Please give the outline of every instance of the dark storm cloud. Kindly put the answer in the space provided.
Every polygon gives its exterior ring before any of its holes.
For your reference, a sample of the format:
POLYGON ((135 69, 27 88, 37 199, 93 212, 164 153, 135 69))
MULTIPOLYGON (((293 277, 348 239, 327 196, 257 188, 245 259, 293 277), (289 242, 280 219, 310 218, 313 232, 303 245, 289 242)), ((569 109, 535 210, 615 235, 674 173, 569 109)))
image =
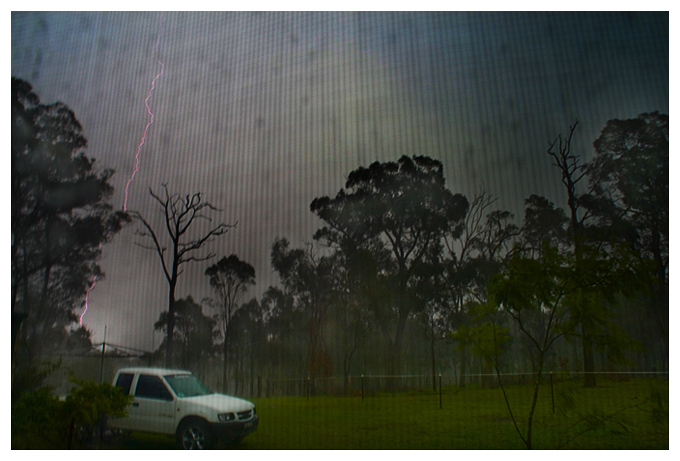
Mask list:
MULTIPOLYGON (((159 55, 165 67, 150 101, 155 117, 141 154, 140 171, 130 189, 130 207, 152 217, 155 212, 146 191, 167 182, 173 191, 198 192, 224 210, 219 218, 240 225, 212 248, 219 255, 233 253, 256 266, 259 292, 276 281, 268 261, 273 237, 288 237, 295 247, 308 241, 319 224, 308 208, 313 197, 336 194, 349 171, 377 160, 394 160, 403 155, 428 155, 443 161, 449 189, 471 196, 483 187, 499 199, 498 205, 521 217, 524 199, 534 192, 560 201, 560 181, 545 152, 548 142, 578 118, 582 123, 576 139, 579 154, 592 155, 591 144, 609 118, 630 118, 646 111, 668 112, 668 13, 216 13, 165 13, 159 55)), ((44 102, 63 101, 75 111, 89 141, 87 154, 116 171, 114 205, 122 206, 124 186, 134 167, 134 154, 148 117, 143 102, 158 67, 154 53, 161 13, 12 13, 12 75, 29 81, 44 102)), ((126 229, 105 250, 101 264, 107 275, 92 294, 85 323, 100 341, 104 323, 117 342, 150 348, 152 324, 165 306, 166 290, 157 257, 134 246, 133 229, 126 229), (134 339, 124 333, 134 324, 134 339)), ((203 265, 187 271, 178 294, 198 299, 208 294, 203 265)))

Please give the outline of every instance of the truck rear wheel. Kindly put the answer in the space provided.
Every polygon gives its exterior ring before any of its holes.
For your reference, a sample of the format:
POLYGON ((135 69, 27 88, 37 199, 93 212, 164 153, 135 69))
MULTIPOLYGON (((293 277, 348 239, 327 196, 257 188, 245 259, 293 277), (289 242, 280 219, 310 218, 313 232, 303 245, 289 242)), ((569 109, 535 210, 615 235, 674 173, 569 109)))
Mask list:
POLYGON ((177 431, 176 438, 178 443, 182 449, 192 450, 209 449, 213 447, 213 436, 210 428, 204 420, 196 418, 192 418, 182 422, 177 431))

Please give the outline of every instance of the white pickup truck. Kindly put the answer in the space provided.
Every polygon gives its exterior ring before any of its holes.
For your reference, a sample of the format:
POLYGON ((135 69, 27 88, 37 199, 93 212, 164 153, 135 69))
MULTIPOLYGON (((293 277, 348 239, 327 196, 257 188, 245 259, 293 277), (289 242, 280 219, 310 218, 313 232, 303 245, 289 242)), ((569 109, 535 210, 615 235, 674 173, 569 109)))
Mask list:
POLYGON ((134 397, 126 418, 110 418, 107 423, 110 428, 125 431, 139 431, 174 435, 178 444, 185 449, 205 449, 212 448, 217 440, 223 440, 229 442, 239 442, 248 434, 256 430, 259 420, 254 404, 242 399, 212 392, 188 371, 156 368, 125 368, 119 370, 114 378, 113 384, 134 397))

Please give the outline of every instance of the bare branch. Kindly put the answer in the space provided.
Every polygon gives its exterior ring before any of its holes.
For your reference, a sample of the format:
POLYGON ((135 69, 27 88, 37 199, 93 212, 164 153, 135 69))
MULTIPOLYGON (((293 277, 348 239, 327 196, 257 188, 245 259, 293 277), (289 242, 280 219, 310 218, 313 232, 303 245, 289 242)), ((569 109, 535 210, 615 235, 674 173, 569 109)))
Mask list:
POLYGON ((150 237, 155 245, 148 249, 155 249, 160 258, 164 273, 167 279, 171 281, 171 277, 166 264, 165 257, 164 259, 165 248, 161 246, 156 234, 151 226, 144 218, 139 212, 131 212, 130 214, 141 222, 147 230, 147 232, 139 231, 138 230, 138 234, 145 237, 150 237))
POLYGON ((191 261, 198 262, 200 262, 208 260, 214 258, 216 254, 214 253, 210 253, 207 255, 202 257, 196 256, 192 256, 187 258, 183 258, 181 262, 183 263, 191 261))
POLYGON ((144 229, 136 231, 137 235, 151 240, 153 245, 137 244, 142 248, 155 250, 161 260, 165 276, 169 283, 173 284, 182 273, 179 267, 185 263, 205 261, 216 256, 212 252, 202 256, 191 254, 213 238, 223 235, 238 224, 231 224, 221 223, 211 229, 201 237, 192 240, 184 241, 182 239, 196 219, 204 219, 210 222, 212 218, 200 212, 203 210, 220 211, 208 202, 203 202, 200 193, 188 194, 182 197, 178 194, 171 194, 168 189, 167 184, 162 184, 164 195, 157 194, 150 187, 149 195, 162 207, 166 230, 170 241, 168 247, 162 245, 159 237, 149 222, 138 211, 131 214, 142 223, 144 229), (171 261, 166 262, 167 248, 172 248, 171 261))
MULTIPOLYGON (((139 247, 142 248, 150 250, 156 250, 156 247, 154 246, 148 245, 144 245, 138 242, 134 242, 134 245, 139 247)), ((164 248, 161 250, 163 251, 166 249, 164 248)), ((142 235, 144 234, 136 234, 138 235, 142 235)), ((149 235, 150 234, 146 234, 144 235, 149 235)))
POLYGON ((196 250, 209 240, 213 238, 227 233, 231 228, 236 227, 236 224, 230 225, 224 223, 220 223, 219 225, 208 232, 207 234, 200 238, 192 241, 181 244, 179 244, 180 249, 178 253, 181 256, 189 252, 196 250))

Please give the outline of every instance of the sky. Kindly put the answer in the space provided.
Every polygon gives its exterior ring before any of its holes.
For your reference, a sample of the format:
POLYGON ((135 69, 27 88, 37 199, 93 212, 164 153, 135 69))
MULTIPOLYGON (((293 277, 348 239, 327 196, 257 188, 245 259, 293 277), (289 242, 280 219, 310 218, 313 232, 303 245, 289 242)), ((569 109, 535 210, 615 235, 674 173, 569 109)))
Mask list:
MULTIPOLYGON (((163 184, 183 195, 197 192, 222 211, 212 214, 214 221, 239 225, 205 249, 218 255, 215 261, 186 265, 176 295, 198 299, 211 295, 205 269, 220 258, 233 253, 254 266, 258 284, 246 297, 258 296, 278 280, 268 259, 273 240, 285 236, 293 247, 304 247, 322 224, 308 209, 313 198, 338 193, 350 171, 377 161, 395 161, 403 155, 426 155, 442 161, 448 188, 469 198, 484 190, 497 199, 496 208, 511 210, 520 224, 525 199, 536 193, 564 206, 561 178, 546 152, 550 142, 578 119, 573 148, 587 162, 594 154, 592 143, 609 120, 633 118, 644 112, 669 112, 669 14, 662 13, 378 12, 12 12, 11 17, 11 75, 28 81, 44 103, 63 102, 74 111, 89 142, 86 151, 100 169, 114 168, 112 205, 123 209, 125 187, 135 168, 135 155, 149 118, 145 104, 152 81, 156 78, 148 103, 154 116, 139 153, 139 169, 129 187, 127 209, 137 211, 159 227, 161 215, 149 195, 149 188, 161 193, 163 184)), ((153 324, 167 307, 167 285, 156 253, 142 248, 133 223, 105 245, 99 263, 105 273, 90 293, 83 323, 92 333, 94 343, 103 341, 105 325, 109 343, 148 350, 159 345, 160 333, 153 334, 153 324)))

